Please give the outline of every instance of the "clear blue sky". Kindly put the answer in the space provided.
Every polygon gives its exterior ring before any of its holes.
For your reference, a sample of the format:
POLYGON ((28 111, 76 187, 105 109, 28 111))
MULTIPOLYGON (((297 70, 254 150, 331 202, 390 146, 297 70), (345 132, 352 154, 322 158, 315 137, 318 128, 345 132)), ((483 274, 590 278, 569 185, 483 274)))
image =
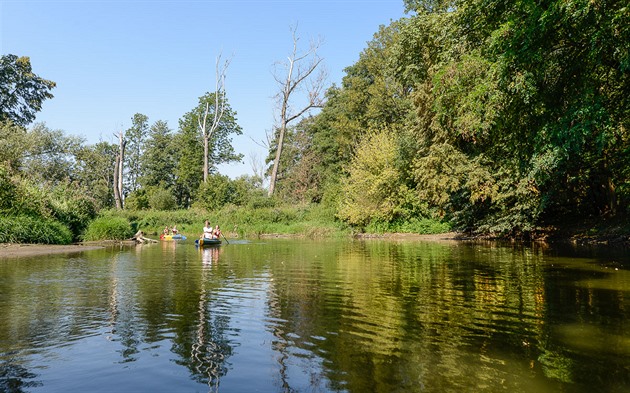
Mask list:
POLYGON ((158 120, 167 121, 172 130, 177 130, 179 118, 197 105, 198 97, 215 88, 215 56, 233 57, 227 73, 226 90, 230 104, 245 135, 234 138, 235 149, 246 156, 242 165, 221 166, 221 172, 232 177, 252 173, 249 156, 266 157, 267 152, 251 140, 262 141, 274 124, 274 99, 277 87, 272 74, 273 64, 286 58, 292 47, 290 27, 297 24, 303 48, 307 48, 310 39, 322 38, 324 42, 320 51, 329 74, 329 84, 340 84, 344 68, 353 64, 379 27, 404 16, 402 0, 191 0, 173 1, 111 0, 107 1, 77 0, 0 0, 0 53, 30 57, 34 72, 44 78, 55 81, 54 98, 45 102, 35 122, 45 122, 49 128, 63 130, 66 134, 83 136, 89 144, 102 140, 114 142, 113 133, 129 128, 135 112, 147 115, 151 124, 158 120))

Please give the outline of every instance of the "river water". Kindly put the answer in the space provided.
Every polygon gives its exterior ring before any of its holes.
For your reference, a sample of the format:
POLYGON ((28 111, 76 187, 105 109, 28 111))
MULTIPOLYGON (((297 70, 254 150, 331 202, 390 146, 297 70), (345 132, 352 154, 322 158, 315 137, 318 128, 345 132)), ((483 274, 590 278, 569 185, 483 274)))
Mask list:
POLYGON ((512 392, 630 392, 630 255, 626 250, 607 247, 579 249, 565 246, 520 246, 491 243, 449 243, 373 240, 275 240, 232 241, 222 247, 199 250, 191 243, 165 242, 131 248, 113 248, 66 255, 0 260, 0 392, 512 392))

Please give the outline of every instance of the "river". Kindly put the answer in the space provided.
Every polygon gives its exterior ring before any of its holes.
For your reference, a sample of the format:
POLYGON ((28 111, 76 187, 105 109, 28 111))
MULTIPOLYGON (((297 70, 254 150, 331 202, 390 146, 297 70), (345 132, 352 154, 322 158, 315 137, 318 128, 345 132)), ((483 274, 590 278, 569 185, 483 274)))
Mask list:
POLYGON ((530 246, 494 243, 398 241, 386 240, 330 240, 322 241, 274 239, 232 241, 219 247, 198 250, 192 243, 164 242, 130 248, 116 247, 70 255, 0 259, 0 392, 537 392, 630 392, 630 253, 610 247, 530 246))

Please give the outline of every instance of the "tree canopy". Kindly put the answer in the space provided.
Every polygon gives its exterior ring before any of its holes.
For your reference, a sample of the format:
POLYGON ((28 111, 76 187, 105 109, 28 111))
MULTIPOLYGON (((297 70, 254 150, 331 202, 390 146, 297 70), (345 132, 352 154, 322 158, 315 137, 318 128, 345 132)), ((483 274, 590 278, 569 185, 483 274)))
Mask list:
POLYGON ((19 57, 12 54, 0 56, 0 121, 4 122, 9 120, 18 125, 25 126, 32 122, 35 118, 35 114, 41 110, 43 101, 53 97, 51 90, 56 86, 55 82, 44 79, 33 73, 29 57, 19 57))
POLYGON ((338 179, 347 185, 339 207, 339 217, 361 227, 372 221, 394 221, 411 211, 448 220, 460 229, 514 236, 526 235, 569 218, 625 215, 630 198, 629 151, 630 12, 622 2, 554 1, 535 3, 526 1, 488 2, 481 0, 442 1, 404 0, 409 16, 380 28, 354 65, 347 68, 341 86, 330 88, 325 108, 309 123, 310 149, 315 152, 324 178, 338 179))

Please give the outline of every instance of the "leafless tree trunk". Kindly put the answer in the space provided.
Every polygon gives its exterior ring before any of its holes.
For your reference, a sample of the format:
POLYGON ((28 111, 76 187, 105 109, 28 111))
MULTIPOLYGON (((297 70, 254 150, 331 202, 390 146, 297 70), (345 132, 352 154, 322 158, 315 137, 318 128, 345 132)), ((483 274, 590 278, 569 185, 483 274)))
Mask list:
POLYGON ((114 193, 114 197, 117 209, 122 210, 124 205, 123 194, 123 178, 124 156, 125 151, 126 141, 123 137, 123 133, 121 130, 118 135, 119 141, 119 150, 115 160, 114 176, 113 183, 114 193))
POLYGON ((213 133, 218 127, 225 110, 226 102, 226 95, 225 86, 226 72, 231 60, 230 58, 221 64, 221 53, 217 58, 215 68, 216 75, 215 94, 214 93, 215 103, 212 122, 208 127, 209 108, 210 110, 209 102, 207 102, 203 116, 199 116, 198 121, 203 140, 204 150, 203 180, 205 184, 207 181, 209 169, 209 142, 213 133))
POLYGON ((279 126, 277 127, 276 152, 267 195, 272 196, 275 190, 286 130, 290 122, 301 117, 313 108, 320 108, 323 104, 323 90, 327 74, 321 67, 318 74, 313 74, 323 60, 317 53, 322 41, 311 42, 309 49, 305 52, 299 52, 298 45, 297 27, 292 27, 293 48, 291 53, 283 64, 286 68, 286 79, 276 71, 274 77, 280 88, 276 97, 278 101, 280 113, 279 126), (294 110, 291 106, 291 97, 301 90, 305 90, 307 94, 307 101, 301 109, 294 110))

